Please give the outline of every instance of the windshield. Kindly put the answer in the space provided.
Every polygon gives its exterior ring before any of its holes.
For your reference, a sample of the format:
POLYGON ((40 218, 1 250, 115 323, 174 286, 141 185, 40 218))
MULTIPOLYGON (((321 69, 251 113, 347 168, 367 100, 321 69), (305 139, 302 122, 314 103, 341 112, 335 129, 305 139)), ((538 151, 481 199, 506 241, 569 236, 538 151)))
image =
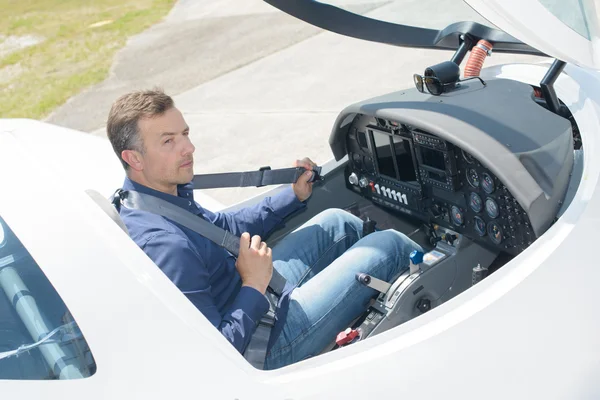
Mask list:
POLYGON ((0 215, 0 379, 71 379, 84 378, 92 375, 96 369, 95 363, 89 348, 78 326, 60 297, 35 261, 0 215))
POLYGON ((541 4, 566 25, 585 38, 591 40, 592 33, 590 27, 594 26, 595 12, 593 4, 591 0, 539 0, 541 4))
POLYGON ((493 28, 495 27, 483 18, 462 0, 446 0, 442 2, 438 0, 390 0, 386 1, 368 0, 322 0, 321 3, 329 4, 348 11, 382 21, 439 30, 444 28, 456 22, 469 21, 476 22, 493 28))

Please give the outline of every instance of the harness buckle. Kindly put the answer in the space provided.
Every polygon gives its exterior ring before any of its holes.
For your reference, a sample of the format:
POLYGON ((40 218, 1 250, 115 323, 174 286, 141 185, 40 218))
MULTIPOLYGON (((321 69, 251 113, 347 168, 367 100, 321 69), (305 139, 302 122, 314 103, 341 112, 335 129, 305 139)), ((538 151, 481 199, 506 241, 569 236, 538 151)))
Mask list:
POLYGON ((264 171, 271 170, 271 167, 269 166, 264 166, 258 169, 259 172, 263 172, 260 177, 260 181, 261 183, 256 187, 260 187, 267 186, 263 183, 264 181, 264 171))

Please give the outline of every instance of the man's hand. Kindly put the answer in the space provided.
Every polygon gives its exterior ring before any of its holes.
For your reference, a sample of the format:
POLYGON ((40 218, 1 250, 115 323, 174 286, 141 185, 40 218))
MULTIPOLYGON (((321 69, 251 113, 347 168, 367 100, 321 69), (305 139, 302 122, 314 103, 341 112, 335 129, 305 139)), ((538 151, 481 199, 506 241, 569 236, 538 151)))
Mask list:
POLYGON ((306 200, 311 196, 312 192, 312 187, 313 183, 309 183, 308 180, 310 180, 313 174, 312 168, 318 166, 308 158, 305 158, 301 160, 296 160, 295 167, 304 167, 307 171, 298 178, 295 184, 292 184, 292 187, 297 198, 302 202, 306 200))
POLYGON ((256 235, 250 238, 250 233, 246 232, 241 235, 240 242, 239 256, 236 262, 236 267, 241 277, 243 286, 248 286, 254 288, 263 294, 265 293, 271 278, 273 269, 272 260, 272 250, 262 241, 260 236, 256 235))

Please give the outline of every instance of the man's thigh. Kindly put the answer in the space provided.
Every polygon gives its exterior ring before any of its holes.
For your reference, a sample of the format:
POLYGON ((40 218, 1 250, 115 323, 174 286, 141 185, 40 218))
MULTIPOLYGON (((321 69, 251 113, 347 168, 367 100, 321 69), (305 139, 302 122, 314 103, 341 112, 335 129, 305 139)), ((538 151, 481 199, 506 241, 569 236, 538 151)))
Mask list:
POLYGON ((273 248, 273 266, 294 286, 300 286, 313 277, 342 254, 362 237, 362 220, 348 212, 338 209, 329 209, 318 214, 286 237, 273 248))
POLYGON ((408 267, 410 252, 415 249, 422 250, 418 245, 401 233, 391 230, 373 233, 359 241, 327 267, 303 285, 292 292, 290 306, 282 332, 275 342, 267 358, 267 368, 277 368, 318 354, 334 340, 336 335, 345 328, 366 309, 371 299, 377 295, 376 291, 357 282, 355 278, 356 274, 361 272, 388 281, 408 267))

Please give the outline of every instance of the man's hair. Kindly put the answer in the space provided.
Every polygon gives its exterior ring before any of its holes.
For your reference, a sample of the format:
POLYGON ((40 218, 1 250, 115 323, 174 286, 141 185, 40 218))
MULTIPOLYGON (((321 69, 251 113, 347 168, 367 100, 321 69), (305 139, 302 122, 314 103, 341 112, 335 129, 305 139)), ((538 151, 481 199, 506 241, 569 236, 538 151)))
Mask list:
POLYGON ((123 150, 134 150, 144 153, 144 148, 138 128, 138 121, 143 118, 150 118, 162 115, 174 106, 173 99, 158 88, 150 90, 136 91, 124 95, 118 98, 112 106, 107 121, 107 135, 117 156, 127 171, 129 165, 122 159, 121 154, 123 150))

